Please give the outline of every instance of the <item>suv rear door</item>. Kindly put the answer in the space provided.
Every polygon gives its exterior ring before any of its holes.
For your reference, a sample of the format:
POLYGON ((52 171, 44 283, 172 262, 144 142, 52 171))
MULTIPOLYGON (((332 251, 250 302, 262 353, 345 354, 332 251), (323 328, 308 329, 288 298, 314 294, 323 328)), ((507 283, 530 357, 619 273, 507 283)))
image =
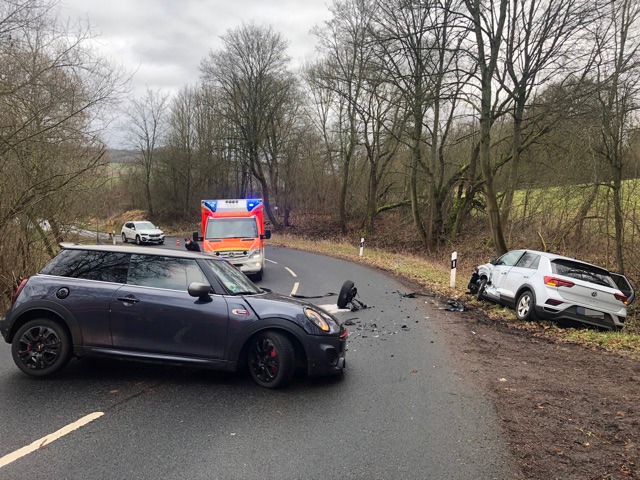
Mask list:
POLYGON ((558 294, 568 302, 584 306, 591 309, 615 313, 625 306, 615 295, 619 293, 617 286, 611 285, 612 278, 609 272, 599 267, 577 261, 565 259, 556 259, 551 262, 555 274, 573 283, 573 286, 558 287, 558 294))
POLYGON ((618 288, 627 298, 627 305, 631 304, 635 298, 635 293, 629 281, 626 276, 616 273, 610 272, 610 275, 616 284, 618 288))

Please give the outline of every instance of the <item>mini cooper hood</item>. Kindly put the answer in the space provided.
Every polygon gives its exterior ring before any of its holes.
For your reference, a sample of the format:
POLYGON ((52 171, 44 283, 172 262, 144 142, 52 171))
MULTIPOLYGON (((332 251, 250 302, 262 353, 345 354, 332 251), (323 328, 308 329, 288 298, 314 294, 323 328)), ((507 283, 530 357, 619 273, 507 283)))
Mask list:
POLYGON ((302 309, 306 307, 312 308, 318 310, 318 307, 305 301, 282 295, 270 292, 268 293, 253 295, 248 295, 243 297, 246 301, 254 310, 258 316, 263 317, 274 315, 275 316, 280 316, 284 313, 295 316, 296 315, 302 314, 302 309))

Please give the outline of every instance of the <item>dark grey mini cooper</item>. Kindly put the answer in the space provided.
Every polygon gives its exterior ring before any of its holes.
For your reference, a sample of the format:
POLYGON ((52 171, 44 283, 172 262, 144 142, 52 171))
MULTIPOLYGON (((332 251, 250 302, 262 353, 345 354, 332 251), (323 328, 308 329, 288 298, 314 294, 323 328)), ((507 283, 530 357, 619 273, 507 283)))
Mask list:
POLYGON ((33 376, 49 375, 63 368, 72 357, 92 356, 113 357, 198 365, 226 371, 235 371, 246 366, 259 386, 274 388, 286 385, 298 366, 311 375, 341 374, 344 370, 347 331, 332 315, 309 303, 263 290, 254 285, 245 275, 224 260, 198 253, 135 247, 74 245, 66 247, 37 274, 23 281, 14 297, 14 302, 0 323, 0 332, 7 343, 11 343, 13 360, 22 371, 33 376))

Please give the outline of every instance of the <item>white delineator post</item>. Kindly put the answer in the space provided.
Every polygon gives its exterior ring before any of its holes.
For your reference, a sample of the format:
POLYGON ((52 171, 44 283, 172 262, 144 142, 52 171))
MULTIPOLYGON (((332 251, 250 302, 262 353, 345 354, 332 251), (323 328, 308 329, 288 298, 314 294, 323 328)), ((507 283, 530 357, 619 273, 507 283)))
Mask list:
POLYGON ((364 237, 362 237, 360 243, 360 245, 359 256, 363 256, 364 244, 364 237))
POLYGON ((457 258, 457 252, 453 252, 451 256, 451 272, 450 283, 450 287, 453 288, 455 287, 456 278, 457 258))

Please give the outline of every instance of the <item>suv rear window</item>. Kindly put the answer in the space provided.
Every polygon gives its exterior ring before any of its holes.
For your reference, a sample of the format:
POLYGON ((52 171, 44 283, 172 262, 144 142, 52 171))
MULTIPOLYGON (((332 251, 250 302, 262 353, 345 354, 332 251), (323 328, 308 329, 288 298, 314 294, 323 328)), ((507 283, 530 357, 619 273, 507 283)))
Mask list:
POLYGON ((50 262, 40 271, 41 274, 101 281, 117 283, 126 283, 127 273, 129 264, 130 254, 124 253, 64 249, 50 262))
POLYGON ((563 259, 558 259, 551 262, 554 273, 573 278, 578 279, 599 285, 616 288, 615 284, 611 278, 608 271, 595 266, 563 259))

